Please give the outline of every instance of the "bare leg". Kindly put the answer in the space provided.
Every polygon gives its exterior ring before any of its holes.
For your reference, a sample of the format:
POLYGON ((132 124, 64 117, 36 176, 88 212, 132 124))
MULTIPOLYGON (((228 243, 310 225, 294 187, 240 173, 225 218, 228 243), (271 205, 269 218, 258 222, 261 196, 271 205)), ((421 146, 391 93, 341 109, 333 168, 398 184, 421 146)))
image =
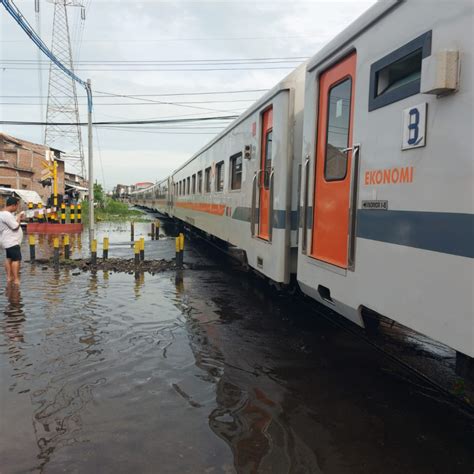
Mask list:
POLYGON ((21 284, 20 283, 20 261, 12 261, 11 264, 11 270, 13 278, 13 283, 17 285, 21 284))
POLYGON ((7 283, 11 282, 12 280, 11 260, 6 258, 4 262, 4 263, 6 274, 7 283))

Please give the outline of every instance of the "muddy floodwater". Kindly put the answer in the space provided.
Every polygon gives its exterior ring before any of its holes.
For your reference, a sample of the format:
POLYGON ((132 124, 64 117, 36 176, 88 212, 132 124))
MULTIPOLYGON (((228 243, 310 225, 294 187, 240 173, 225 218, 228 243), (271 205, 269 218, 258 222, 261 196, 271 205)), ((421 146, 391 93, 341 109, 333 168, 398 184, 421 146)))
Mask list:
MULTIPOLYGON (((324 319, 313 316, 295 299, 282 297, 248 274, 222 265, 222 260, 204 253, 202 248, 187 242, 185 259, 202 264, 199 268, 178 273, 169 270, 157 275, 75 271, 23 264, 21 289, 2 290, 0 301, 3 311, 0 323, 0 473, 22 473, 330 473, 339 474, 396 473, 472 473, 474 466, 474 433, 468 418, 433 396, 429 396, 404 377, 376 350, 324 319)), ((127 225, 115 224, 98 229, 111 236, 111 255, 132 257, 127 225)), ((173 258, 174 242, 165 236, 158 242, 147 241, 146 253, 151 258, 173 258)), ((46 237, 37 252, 44 257, 49 252, 46 237)), ((146 234, 147 224, 137 225, 138 236, 146 234)), ((1 271, 0 286, 5 289, 5 278, 1 271)))

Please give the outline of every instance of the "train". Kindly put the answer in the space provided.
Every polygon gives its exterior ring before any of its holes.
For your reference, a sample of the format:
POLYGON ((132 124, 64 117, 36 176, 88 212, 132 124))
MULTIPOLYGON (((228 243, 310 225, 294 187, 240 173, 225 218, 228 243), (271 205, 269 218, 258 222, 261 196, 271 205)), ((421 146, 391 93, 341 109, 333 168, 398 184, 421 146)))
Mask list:
POLYGON ((299 66, 173 173, 147 189, 131 194, 131 203, 157 211, 224 242, 243 253, 249 267, 281 287, 296 281, 302 292, 362 327, 367 327, 375 315, 383 316, 455 349, 457 370, 472 374, 474 351, 474 276, 473 155, 474 5, 471 1, 433 2, 389 0, 376 3, 306 62, 299 66))

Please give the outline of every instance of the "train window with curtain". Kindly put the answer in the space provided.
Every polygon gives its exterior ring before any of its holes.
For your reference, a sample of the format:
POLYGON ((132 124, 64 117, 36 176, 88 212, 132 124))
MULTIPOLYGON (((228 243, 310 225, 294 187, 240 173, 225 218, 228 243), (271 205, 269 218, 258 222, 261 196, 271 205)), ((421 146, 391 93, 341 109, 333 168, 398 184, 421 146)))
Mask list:
POLYGON ((196 192, 196 175, 195 173, 192 177, 192 181, 191 194, 193 194, 193 196, 196 192))
POLYGON ((369 111, 371 111, 411 96, 420 92, 421 78, 422 60, 431 55, 432 32, 430 31, 416 38, 372 64, 370 70, 369 95, 369 111))
POLYGON ((197 191, 200 195, 202 192, 202 171, 199 171, 197 174, 197 191))
POLYGON ((230 157, 231 179, 231 190, 241 190, 242 174, 242 152, 234 155, 230 157))
POLYGON ((328 108, 326 150, 324 175, 326 181, 331 181, 342 180, 346 177, 347 169, 347 152, 342 151, 348 147, 349 137, 352 78, 348 78, 331 88, 328 93, 328 108))
POLYGON ((205 169, 205 191, 206 193, 210 193, 211 191, 211 167, 209 167, 205 169))
POLYGON ((224 187, 224 161, 222 161, 216 164, 216 180, 215 184, 216 188, 216 191, 219 192, 223 191, 224 187))

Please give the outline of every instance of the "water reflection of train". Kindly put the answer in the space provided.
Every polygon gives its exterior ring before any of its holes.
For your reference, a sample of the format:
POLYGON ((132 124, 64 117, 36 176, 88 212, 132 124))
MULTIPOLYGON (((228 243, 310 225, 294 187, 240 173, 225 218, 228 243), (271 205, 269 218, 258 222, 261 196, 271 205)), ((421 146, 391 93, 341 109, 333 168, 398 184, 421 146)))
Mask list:
POLYGON ((474 242, 472 187, 473 173, 473 45, 472 41, 473 7, 472 2, 411 2, 390 1, 377 3, 306 63, 283 80, 214 139, 166 179, 132 195, 132 203, 160 211, 242 250, 249 267, 282 286, 296 279, 303 292, 363 327, 373 315, 380 314, 455 348, 460 368, 473 370, 472 302, 474 242))

